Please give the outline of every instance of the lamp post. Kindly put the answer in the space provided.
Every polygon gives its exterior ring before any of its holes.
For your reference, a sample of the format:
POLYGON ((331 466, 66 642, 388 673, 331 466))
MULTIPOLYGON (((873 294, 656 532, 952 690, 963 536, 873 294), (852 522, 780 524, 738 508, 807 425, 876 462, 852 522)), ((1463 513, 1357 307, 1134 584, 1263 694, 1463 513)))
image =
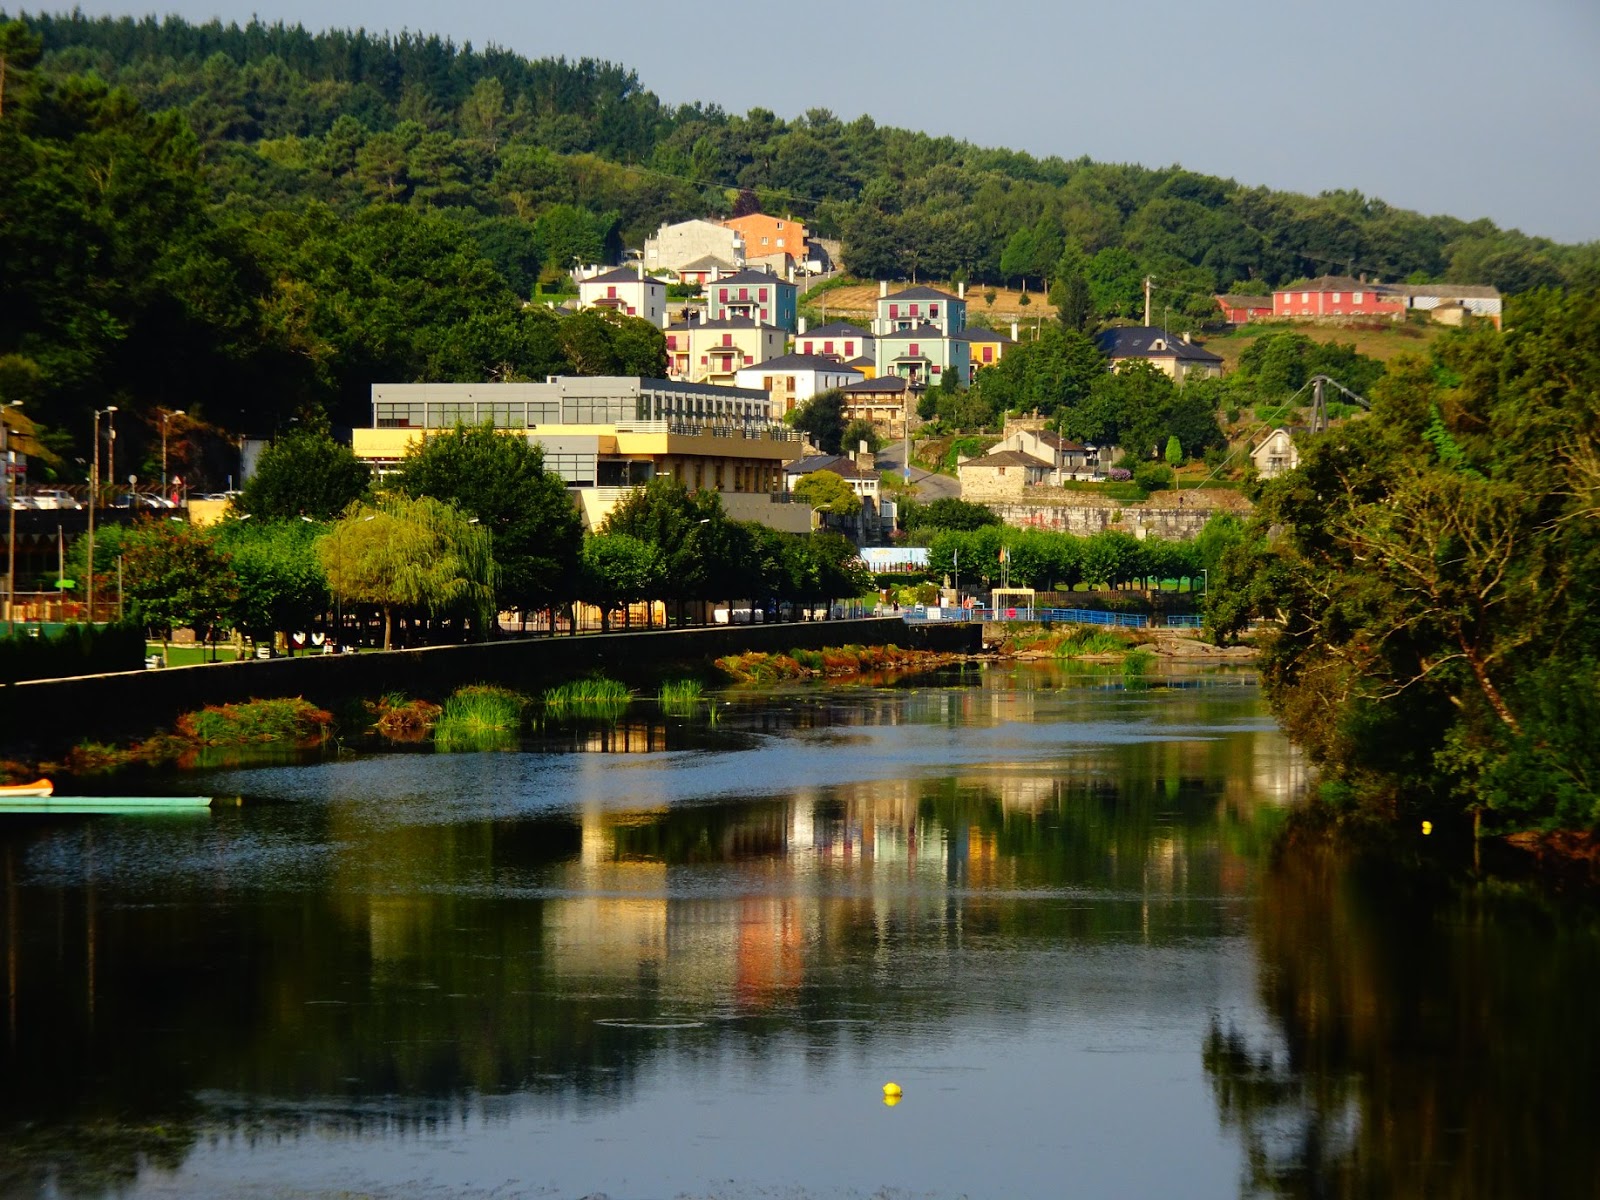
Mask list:
POLYGON ((167 447, 168 427, 170 416, 185 416, 185 410, 163 410, 161 425, 161 474, 162 496, 166 496, 168 484, 168 466, 167 447))
MULTIPOLYGON (((15 578, 15 540, 16 536, 15 511, 14 453, 10 447, 9 426, 0 413, 0 469, 5 473, 5 484, 4 493, 8 517, 6 608, 8 635, 14 634, 15 578)), ((20 408, 23 402, 19 400, 4 404, 1 408, 20 408)))
MULTIPOLYGON (((91 468, 90 500, 87 525, 87 572, 86 595, 89 622, 92 626, 94 619, 94 557, 95 517, 99 494, 99 417, 106 415, 109 422, 118 408, 113 405, 94 410, 94 451, 91 468)), ((114 440, 114 427, 111 435, 114 440)), ((114 467, 107 467, 114 471, 114 467)))

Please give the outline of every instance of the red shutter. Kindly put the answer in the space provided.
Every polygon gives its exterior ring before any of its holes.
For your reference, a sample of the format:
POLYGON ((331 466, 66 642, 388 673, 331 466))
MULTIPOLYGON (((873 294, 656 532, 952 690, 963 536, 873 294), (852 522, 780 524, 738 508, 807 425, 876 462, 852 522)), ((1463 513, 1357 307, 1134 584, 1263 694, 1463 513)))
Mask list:
POLYGON ((889 315, 891 319, 898 317, 898 304, 890 304, 889 309, 889 315))
POLYGON ((910 344, 909 349, 909 355, 914 357, 919 355, 920 348, 918 344, 910 344))

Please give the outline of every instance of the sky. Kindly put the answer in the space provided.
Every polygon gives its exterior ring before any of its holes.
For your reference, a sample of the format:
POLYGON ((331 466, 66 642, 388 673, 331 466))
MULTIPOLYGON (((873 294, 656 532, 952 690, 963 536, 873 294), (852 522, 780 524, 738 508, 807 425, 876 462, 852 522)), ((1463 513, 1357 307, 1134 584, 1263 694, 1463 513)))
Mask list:
POLYGON ((396 32, 408 29, 540 56, 598 57, 628 66, 666 103, 705 101, 739 113, 758 106, 792 118, 811 108, 1043 155, 1187 169, 1304 194, 1350 188, 1402 208, 1475 219, 1564 242, 1600 241, 1600 5, 1596 0, 1346 0, 1341 4, 1246 0, 1206 5, 1165 0, 1017 0, 991 5, 965 0, 702 3, 622 0, 559 3, 488 0, 457 6, 410 0, 163 0, 154 3, 78 0, 86 14, 175 13, 191 20, 262 20, 396 32))

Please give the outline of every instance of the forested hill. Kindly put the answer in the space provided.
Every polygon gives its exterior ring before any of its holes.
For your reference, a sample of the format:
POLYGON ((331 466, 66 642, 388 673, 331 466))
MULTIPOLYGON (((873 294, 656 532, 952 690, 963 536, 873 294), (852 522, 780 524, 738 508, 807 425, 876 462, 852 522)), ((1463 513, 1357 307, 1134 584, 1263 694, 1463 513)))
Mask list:
POLYGON ((606 259, 669 220, 759 208, 803 217, 819 234, 842 238, 847 267, 867 277, 1025 281, 1030 289, 1082 275, 1098 320, 1136 315, 1148 272, 1174 322, 1212 314, 1214 290, 1256 288, 1330 270, 1496 284, 1505 290, 1600 280, 1600 245, 1566 247, 1479 222, 1417 215, 1345 191, 1309 199, 1188 172, 1027 156, 813 111, 791 122, 759 109, 738 117, 706 105, 665 106, 624 66, 474 49, 431 36, 306 31, 298 26, 0 14, 0 401, 19 399, 57 447, 64 476, 86 459, 92 409, 117 403, 119 458, 151 464, 162 409, 232 431, 271 432, 292 418, 362 421, 373 380, 535 378, 554 371, 660 371, 661 349, 641 330, 517 304, 574 262, 606 259))
POLYGON ((1114 252, 1095 272, 1108 285, 1130 265, 1159 275, 1170 290, 1204 295, 1244 280, 1268 285, 1331 270, 1493 284, 1508 292, 1565 281, 1598 258, 1480 221, 1421 216, 1348 191, 1307 198, 1184 171, 1042 158, 877 125, 866 115, 848 123, 819 108, 791 123, 758 108, 741 117, 702 104, 668 107, 642 86, 635 70, 594 60, 530 59, 497 47, 480 50, 425 34, 310 33, 298 26, 72 16, 27 18, 42 39, 48 72, 90 71, 132 92, 147 109, 181 111, 200 139, 220 189, 270 207, 310 196, 345 207, 392 201, 529 218, 560 202, 589 209, 607 240, 636 245, 662 221, 728 210, 742 188, 767 209, 791 211, 845 241, 848 266, 860 275, 984 279, 1053 278, 1062 254, 1114 252))

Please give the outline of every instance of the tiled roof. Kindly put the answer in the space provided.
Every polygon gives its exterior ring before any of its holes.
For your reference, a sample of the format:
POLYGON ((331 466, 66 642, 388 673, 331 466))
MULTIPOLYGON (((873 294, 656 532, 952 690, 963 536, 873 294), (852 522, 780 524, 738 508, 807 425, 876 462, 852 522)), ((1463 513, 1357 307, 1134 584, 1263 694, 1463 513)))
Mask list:
POLYGON ((1103 331, 1096 338, 1096 344, 1102 353, 1113 359, 1141 357, 1170 357, 1189 362, 1222 363, 1221 357, 1194 344, 1183 341, 1182 336, 1154 327, 1121 327, 1103 331))
POLYGON ((734 271, 734 265, 729 262, 710 255, 699 258, 675 269, 680 272, 716 270, 734 271))
POLYGON ((1492 286, 1440 284, 1398 286, 1392 289, 1411 297, 1436 297, 1454 299, 1489 299, 1500 298, 1501 294, 1498 289, 1492 286))
POLYGON ((843 365, 857 369, 868 368, 875 369, 876 363, 873 358, 866 356, 860 356, 844 361, 843 365))
POLYGON ((914 286, 903 291, 891 293, 886 297, 880 297, 880 299, 897 300, 931 300, 964 302, 957 296, 924 286, 914 286))
POLYGON ((1254 295, 1218 294, 1215 298, 1224 305, 1231 308, 1252 307, 1259 307, 1272 308, 1274 298, 1270 295, 1254 295))
POLYGON ((949 336, 970 342, 991 343, 1012 343, 1013 339, 1007 335, 994 330, 977 327, 969 327, 959 332, 949 336))
POLYGON ((848 393, 860 394, 869 393, 901 394, 908 389, 908 382, 900 376, 891 375, 866 379, 847 385, 842 390, 848 393))
POLYGON ((809 329, 800 337, 839 337, 870 338, 874 335, 865 329, 843 321, 829 323, 814 329, 809 329))
POLYGON ((877 477, 875 473, 864 471, 858 467, 853 458, 847 455, 818 455, 797 460, 785 466, 785 474, 791 476, 805 475, 825 470, 847 479, 872 479, 877 477))
POLYGON ((759 328, 782 332, 778 326, 760 323, 748 318, 739 318, 735 317, 716 321, 705 321, 690 323, 679 322, 670 325, 665 331, 669 333, 690 332, 697 329, 720 331, 729 331, 750 330, 759 328))
POLYGON ((788 370, 801 371, 810 370, 857 374, 861 373, 851 368, 847 367, 835 358, 823 355, 786 354, 751 365, 753 370, 756 366, 763 370, 788 370))
POLYGON ((1017 451, 1006 450, 987 454, 975 459, 970 459, 962 465, 991 466, 1010 466, 1015 465, 1048 470, 1052 468, 1052 464, 1030 455, 1017 451))
POLYGON ((772 273, 747 268, 729 276, 718 279, 715 286, 720 287, 731 284, 758 285, 771 285, 776 284, 792 288, 796 286, 780 276, 772 273))
POLYGON ((1082 451, 1086 448, 1080 444, 1066 438, 1060 433, 1049 430, 1041 430, 1034 433, 1038 440, 1058 451, 1082 451))
POLYGON ((604 273, 579 281, 585 284, 607 284, 647 282, 654 283, 660 282, 647 277, 642 281, 636 268, 626 267, 618 267, 604 273))

